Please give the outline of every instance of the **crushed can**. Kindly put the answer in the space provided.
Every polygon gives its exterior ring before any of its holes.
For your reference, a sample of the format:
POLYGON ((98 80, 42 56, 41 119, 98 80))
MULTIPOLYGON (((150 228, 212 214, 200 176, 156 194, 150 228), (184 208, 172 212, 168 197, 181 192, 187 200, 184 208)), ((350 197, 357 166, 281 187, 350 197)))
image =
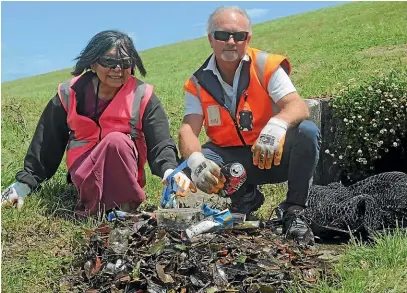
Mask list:
POLYGON ((239 189, 245 182, 247 178, 247 173, 243 165, 237 162, 233 162, 235 163, 230 163, 225 165, 221 168, 221 172, 222 172, 226 179, 226 181, 224 185, 224 188, 220 191, 219 195, 222 197, 229 197, 239 189))

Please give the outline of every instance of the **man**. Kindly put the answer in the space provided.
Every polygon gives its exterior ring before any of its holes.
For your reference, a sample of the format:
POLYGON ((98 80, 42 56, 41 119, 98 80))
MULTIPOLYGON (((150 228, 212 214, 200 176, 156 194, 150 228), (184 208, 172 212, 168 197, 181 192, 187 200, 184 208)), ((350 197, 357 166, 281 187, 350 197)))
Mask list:
POLYGON ((245 11, 237 7, 223 7, 215 10, 209 17, 207 31, 209 40, 213 53, 185 84, 186 96, 186 109, 182 125, 179 131, 179 146, 182 156, 187 159, 193 181, 199 189, 207 193, 216 193, 222 188, 225 181, 219 166, 233 162, 240 162, 246 170, 248 177, 244 185, 231 196, 232 211, 248 214, 258 209, 264 203, 264 197, 257 187, 262 184, 288 181, 288 191, 286 199, 279 206, 283 222, 283 230, 287 235, 298 238, 309 236, 311 232, 301 216, 301 211, 306 207, 309 189, 318 158, 320 145, 320 133, 316 125, 308 120, 309 112, 307 105, 300 97, 288 76, 292 68, 287 58, 248 47, 252 36, 250 19, 245 11), (203 124, 210 140, 201 147, 198 137, 203 124))

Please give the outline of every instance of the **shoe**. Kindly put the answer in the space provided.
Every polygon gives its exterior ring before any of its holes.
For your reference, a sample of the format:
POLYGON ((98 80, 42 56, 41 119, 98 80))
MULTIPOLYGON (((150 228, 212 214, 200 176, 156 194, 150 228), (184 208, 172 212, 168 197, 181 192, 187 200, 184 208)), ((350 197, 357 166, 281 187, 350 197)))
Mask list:
POLYGON ((300 243, 308 245, 308 244, 312 245, 315 244, 314 235, 311 229, 304 216, 304 208, 300 206, 294 205, 283 212, 282 221, 283 229, 282 231, 285 235, 287 239, 292 239, 300 243))
POLYGON ((242 196, 237 198, 232 198, 231 196, 232 202, 232 204, 230 210, 233 213, 239 213, 246 214, 246 217, 249 217, 252 212, 256 211, 261 207, 264 202, 265 198, 263 194, 259 189, 260 188, 253 188, 255 189, 251 192, 247 193, 242 196))

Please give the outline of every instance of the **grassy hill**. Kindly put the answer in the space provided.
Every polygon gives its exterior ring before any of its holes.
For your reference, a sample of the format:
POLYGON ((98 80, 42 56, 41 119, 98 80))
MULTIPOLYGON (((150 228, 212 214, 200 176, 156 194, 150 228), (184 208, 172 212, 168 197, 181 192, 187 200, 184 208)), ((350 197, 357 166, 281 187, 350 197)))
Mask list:
MULTIPOLYGON (((254 25, 252 46, 260 49, 285 55, 290 59, 293 67, 292 79, 300 94, 305 98, 316 96, 332 91, 338 84, 353 79, 360 82, 380 72, 386 72, 393 68, 405 68, 407 64, 407 51, 406 36, 407 20, 406 16, 407 2, 357 2, 337 6, 254 25)), ((80 232, 80 227, 92 226, 93 222, 81 223, 70 220, 69 211, 60 216, 62 209, 72 209, 72 200, 64 187, 65 173, 65 165, 63 161, 56 175, 43 189, 40 194, 35 194, 28 200, 24 209, 19 213, 14 210, 2 210, 2 258, 3 264, 2 284, 7 292, 51 292, 58 287, 58 278, 69 268, 80 232)), ((2 83, 2 137, 1 186, 2 190, 14 180, 15 172, 19 170, 39 117, 46 103, 56 94, 57 84, 70 78, 68 69, 9 82, 2 83)), ((149 74, 145 80, 154 85, 157 94, 167 110, 171 123, 171 132, 175 139, 183 115, 184 105, 183 83, 202 63, 211 51, 206 38, 200 38, 147 50, 140 53, 149 74)), ((147 193, 151 202, 155 202, 161 191, 162 186, 156 178, 149 175, 147 193)))

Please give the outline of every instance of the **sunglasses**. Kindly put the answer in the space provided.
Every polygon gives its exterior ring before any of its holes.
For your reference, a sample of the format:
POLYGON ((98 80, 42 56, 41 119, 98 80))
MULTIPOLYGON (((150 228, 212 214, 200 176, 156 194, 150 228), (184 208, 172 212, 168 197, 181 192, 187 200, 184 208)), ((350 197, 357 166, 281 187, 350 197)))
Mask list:
POLYGON ((215 31, 213 32, 213 36, 216 40, 223 41, 228 41, 230 38, 230 36, 233 36, 234 41, 238 42, 247 40, 248 36, 249 33, 244 31, 235 32, 219 31, 215 31))
POLYGON ((97 62, 103 67, 108 68, 114 69, 119 66, 120 68, 125 70, 131 68, 132 64, 132 61, 130 57, 118 59, 112 57, 108 57, 102 56, 104 57, 100 57, 97 62))

